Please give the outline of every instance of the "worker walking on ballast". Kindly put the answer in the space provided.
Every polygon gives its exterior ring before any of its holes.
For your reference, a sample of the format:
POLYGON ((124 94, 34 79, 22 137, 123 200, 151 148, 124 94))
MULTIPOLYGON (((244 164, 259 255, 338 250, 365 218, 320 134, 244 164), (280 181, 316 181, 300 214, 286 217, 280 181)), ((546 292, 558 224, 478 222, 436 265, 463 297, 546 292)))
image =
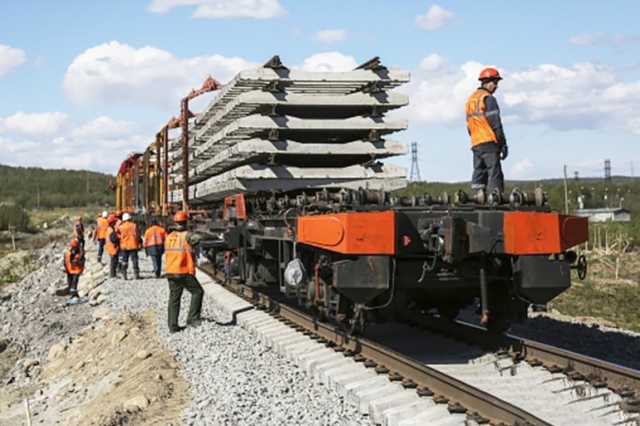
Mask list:
POLYGON ((188 214, 182 210, 173 215, 176 228, 165 239, 165 270, 169 285, 168 322, 169 331, 173 333, 180 331, 184 328, 179 326, 178 321, 182 294, 184 289, 191 293, 191 301, 186 325, 197 326, 200 322, 201 311, 204 290, 195 276, 196 264, 195 248, 202 238, 198 235, 187 231, 188 214))
POLYGON ((68 289, 71 300, 77 302, 78 298, 78 284, 80 275, 83 273, 85 264, 85 258, 83 249, 78 240, 75 238, 70 241, 69 246, 64 255, 64 267, 67 278, 68 289))
POLYGON ((129 213, 124 213, 122 219, 122 223, 119 228, 120 238, 120 245, 122 265, 121 264, 123 277, 127 281, 127 272, 129 260, 131 257, 135 279, 139 279, 139 266, 138 251, 141 247, 141 240, 137 225, 132 221, 129 213))
POLYGON ((481 85, 468 99, 466 105, 466 116, 468 132, 470 136, 473 155, 473 171, 471 187, 476 191, 486 190, 489 195, 497 189, 501 195, 504 191, 504 178, 501 166, 501 160, 505 160, 508 155, 508 148, 501 121, 499 106, 493 94, 497 90, 499 82, 502 78, 497 69, 489 67, 482 70, 479 76, 481 85))
POLYGON ((157 278, 161 277, 162 265, 162 258, 164 251, 164 244, 166 237, 166 232, 164 228, 159 225, 157 219, 152 219, 152 225, 145 231, 143 241, 144 239, 144 246, 147 256, 151 257, 155 276, 157 278))
POLYGON ((99 263, 102 263, 102 258, 106 241, 107 233, 109 227, 108 218, 108 211, 103 211, 101 217, 98 217, 96 223, 96 227, 94 235, 94 239, 98 244, 98 248, 97 259, 99 263))
POLYGON ((110 257, 110 277, 115 279, 116 275, 118 266, 119 265, 120 237, 118 232, 115 228, 118 219, 116 215, 113 214, 108 216, 107 220, 108 222, 108 227, 106 235, 105 244, 106 250, 110 257))

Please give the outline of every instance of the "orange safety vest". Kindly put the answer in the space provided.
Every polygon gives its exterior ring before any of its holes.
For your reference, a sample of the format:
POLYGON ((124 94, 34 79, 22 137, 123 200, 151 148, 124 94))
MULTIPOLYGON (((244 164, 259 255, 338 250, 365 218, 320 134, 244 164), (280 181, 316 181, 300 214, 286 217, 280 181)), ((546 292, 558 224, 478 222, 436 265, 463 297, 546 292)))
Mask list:
POLYGON ((95 235, 96 239, 100 240, 102 239, 106 239, 107 235, 107 232, 109 227, 107 219, 101 217, 97 219, 97 226, 95 231, 95 235))
POLYGON ((153 225, 146 230, 144 236, 144 247, 147 248, 152 246, 163 245, 166 237, 166 231, 161 227, 157 225, 153 225))
POLYGON ((168 235, 165 241, 165 270, 167 274, 186 275, 195 275, 195 264, 193 251, 191 246, 186 239, 187 231, 174 231, 168 235))
POLYGON ((112 227, 108 227, 105 246, 108 254, 113 257, 117 255, 119 251, 119 246, 116 245, 111 242, 111 238, 110 238, 112 233, 116 232, 112 227))
POLYGON ((126 221, 121 224, 119 229, 120 235, 120 248, 123 250, 136 250, 140 248, 139 243, 139 239, 138 232, 136 224, 130 221, 126 221))
POLYGON ((497 138, 486 117, 484 98, 490 95, 489 92, 483 89, 477 89, 469 98, 465 106, 468 132, 471 138, 471 146, 473 147, 482 143, 491 142, 497 143, 497 138))
POLYGON ((81 274, 84 270, 84 261, 81 253, 75 253, 72 258, 72 251, 68 249, 65 253, 65 267, 68 274, 81 274))

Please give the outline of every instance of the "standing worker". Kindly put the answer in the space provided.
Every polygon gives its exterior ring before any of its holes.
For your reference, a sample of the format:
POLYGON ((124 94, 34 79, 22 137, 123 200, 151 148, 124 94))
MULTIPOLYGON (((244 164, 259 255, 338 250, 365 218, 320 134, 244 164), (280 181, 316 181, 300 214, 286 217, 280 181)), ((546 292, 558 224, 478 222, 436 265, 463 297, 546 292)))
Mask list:
POLYGON ((131 220, 131 215, 128 213, 123 213, 122 222, 119 228, 120 238, 120 244, 123 278, 127 280, 127 273, 129 258, 131 258, 133 266, 134 276, 135 279, 139 279, 139 266, 138 251, 141 247, 140 242, 140 236, 137 225, 131 220))
POLYGON ((74 228, 73 237, 78 240, 78 242, 84 251, 84 242, 85 244, 84 235, 84 228, 83 221, 81 216, 78 216, 74 225, 74 228))
POLYGON ((158 278, 161 276, 162 264, 162 258, 164 251, 164 244, 166 236, 166 232, 164 228, 159 225, 157 219, 152 219, 152 225, 145 231, 143 241, 144 239, 144 246, 147 256, 150 256, 152 260, 155 277, 158 278))
POLYGON ((168 325, 170 332, 175 333, 185 328, 178 325, 181 298, 184 288, 191 293, 191 301, 187 321, 187 325, 197 326, 200 322, 200 317, 204 290, 195 276, 196 261, 194 249, 201 239, 199 235, 187 231, 188 214, 184 211, 179 211, 173 217, 177 228, 166 237, 165 244, 166 264, 165 269, 169 284, 168 325))
POLYGON ((497 190, 502 194, 504 190, 504 178, 501 166, 501 160, 505 160, 508 155, 508 148, 501 121, 498 104, 493 94, 497 90, 499 82, 502 78, 497 69, 489 67, 482 70, 479 76, 481 85, 469 98, 466 104, 467 129, 470 136, 473 155, 473 162, 472 189, 478 191, 486 190, 489 194, 497 190))
POLYGON ((85 261, 83 249, 78 240, 75 238, 70 241, 69 246, 64 255, 64 264, 65 272, 67 276, 67 280, 70 297, 71 297, 70 302, 74 303, 78 303, 78 291, 77 289, 80 276, 84 270, 84 265, 85 261))
POLYGON ((106 250, 110 257, 110 277, 115 279, 119 262, 120 240, 119 233, 114 229, 118 219, 114 214, 109 215, 107 219, 108 225, 105 244, 106 250))
POLYGON ((101 217, 98 217, 94 236, 94 241, 98 241, 98 249, 97 258, 98 262, 102 264, 102 258, 104 250, 105 242, 107 237, 107 233, 109 226, 108 220, 108 215, 107 211, 103 211, 101 217))

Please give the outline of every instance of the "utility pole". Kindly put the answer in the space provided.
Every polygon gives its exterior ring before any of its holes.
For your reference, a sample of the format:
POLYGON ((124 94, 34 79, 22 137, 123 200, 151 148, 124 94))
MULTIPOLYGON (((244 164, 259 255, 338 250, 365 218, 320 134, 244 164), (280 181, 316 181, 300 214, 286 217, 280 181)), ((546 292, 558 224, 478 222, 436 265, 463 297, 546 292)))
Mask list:
POLYGON ((565 164, 563 168, 564 178, 564 194, 565 214, 569 215, 568 214, 569 212, 568 201, 568 196, 567 175, 567 165, 565 164))

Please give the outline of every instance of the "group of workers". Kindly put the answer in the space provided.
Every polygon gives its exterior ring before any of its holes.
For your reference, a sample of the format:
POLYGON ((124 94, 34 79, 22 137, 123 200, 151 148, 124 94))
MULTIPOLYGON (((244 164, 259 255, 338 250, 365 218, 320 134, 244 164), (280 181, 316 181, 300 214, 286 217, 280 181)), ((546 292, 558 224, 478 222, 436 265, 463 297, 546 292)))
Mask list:
MULTIPOLYGON (((204 291, 196 277, 196 260, 195 249, 201 238, 198 234, 187 231, 188 214, 181 210, 174 215, 174 229, 168 234, 156 219, 152 219, 142 238, 137 224, 132 220, 132 216, 126 212, 109 213, 105 210, 96 220, 93 238, 98 248, 97 259, 100 264, 105 250, 110 258, 110 277, 116 278, 118 270, 126 281, 129 259, 131 259, 135 279, 140 279, 138 251, 144 246, 147 256, 151 258, 155 277, 160 279, 162 272, 162 257, 165 256, 165 275, 169 283, 168 324, 170 332, 180 332, 184 327, 179 327, 178 320, 182 293, 185 289, 191 293, 191 303, 186 325, 197 326, 200 322, 201 310, 204 291)), ((78 303, 78 280, 84 269, 85 260, 84 241, 84 227, 82 218, 78 217, 73 227, 73 237, 64 255, 64 264, 71 304, 78 303)))

